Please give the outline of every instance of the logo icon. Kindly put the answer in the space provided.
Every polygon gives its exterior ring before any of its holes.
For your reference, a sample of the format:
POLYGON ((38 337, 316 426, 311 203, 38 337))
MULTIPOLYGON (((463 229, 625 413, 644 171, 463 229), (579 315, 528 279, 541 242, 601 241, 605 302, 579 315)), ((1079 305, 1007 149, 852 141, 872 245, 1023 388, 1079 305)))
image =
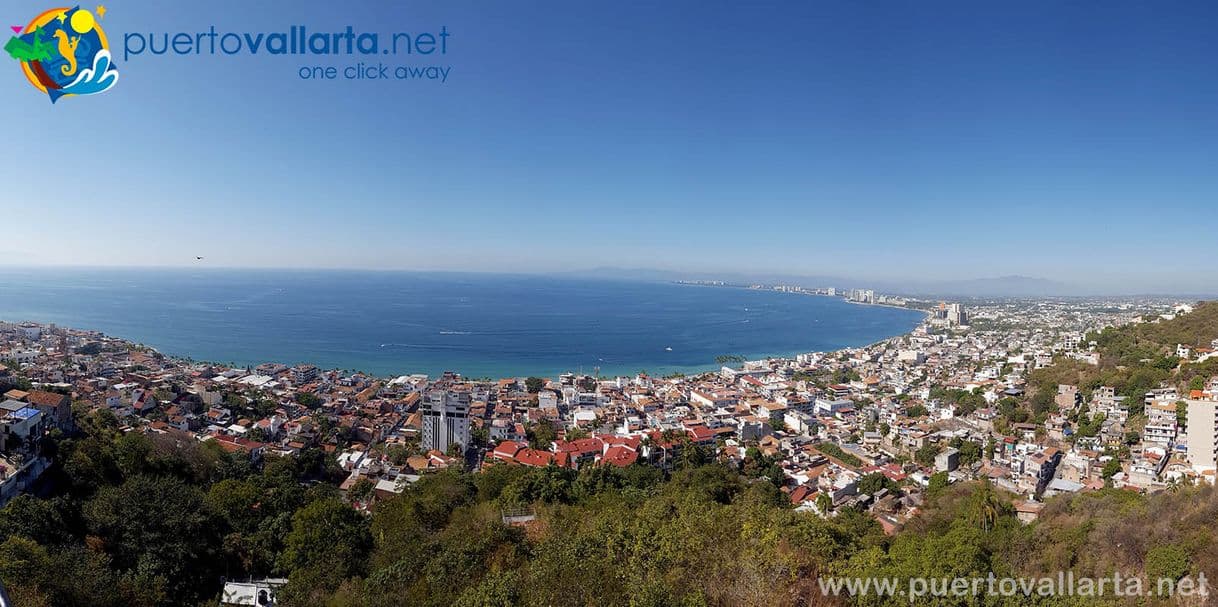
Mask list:
POLYGON ((98 22, 107 12, 104 6, 97 6, 97 15, 78 6, 74 8, 55 8, 40 14, 25 27, 13 26, 16 35, 11 37, 3 48, 9 56, 18 61, 31 85, 48 95, 52 103, 65 96, 97 94, 110 89, 117 83, 119 74, 113 65, 106 35, 98 22))

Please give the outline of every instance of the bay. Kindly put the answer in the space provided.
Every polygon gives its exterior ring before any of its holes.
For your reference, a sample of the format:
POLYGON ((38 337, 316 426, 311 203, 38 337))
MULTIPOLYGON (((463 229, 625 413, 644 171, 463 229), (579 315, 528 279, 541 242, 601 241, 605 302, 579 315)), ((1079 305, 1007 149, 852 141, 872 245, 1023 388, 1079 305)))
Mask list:
POLYGON ((470 377, 554 376, 567 371, 614 375, 646 371, 654 375, 715 369, 717 355, 741 355, 750 359, 861 346, 911 331, 923 317, 920 311, 857 305, 839 299, 750 289, 528 275, 360 271, 168 269, 0 268, 0 320, 41 322, 94 330, 151 346, 167 354, 245 366, 271 361, 289 364, 308 362, 322 367, 359 370, 383 376, 453 370, 470 377))

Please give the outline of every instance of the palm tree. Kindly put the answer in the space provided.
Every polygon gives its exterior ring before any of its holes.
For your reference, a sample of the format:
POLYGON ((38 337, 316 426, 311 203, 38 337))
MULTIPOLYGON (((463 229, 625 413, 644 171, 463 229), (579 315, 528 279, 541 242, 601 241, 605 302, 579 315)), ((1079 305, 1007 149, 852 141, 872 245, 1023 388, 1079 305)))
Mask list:
POLYGON ((986 478, 972 496, 973 516, 977 524, 987 533, 996 526, 1001 507, 1001 502, 996 494, 990 481, 986 478))

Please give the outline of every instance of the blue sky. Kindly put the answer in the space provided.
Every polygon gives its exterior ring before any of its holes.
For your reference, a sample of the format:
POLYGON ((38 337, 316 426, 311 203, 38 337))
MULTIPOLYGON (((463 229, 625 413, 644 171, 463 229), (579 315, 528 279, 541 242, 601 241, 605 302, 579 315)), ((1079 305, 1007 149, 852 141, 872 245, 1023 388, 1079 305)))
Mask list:
MULTIPOLYGON (((556 271, 608 265, 706 271, 747 269, 884 279, 913 276, 933 280, 1024 274, 1096 288, 1199 291, 1218 283, 1214 224, 1218 179, 1218 4, 1123 2, 574 2, 566 1, 236 2, 177 3, 115 0, 102 23, 115 47, 126 33, 281 30, 291 25, 381 32, 450 31, 448 55, 383 58, 387 64, 452 66, 448 82, 302 82, 296 72, 302 65, 350 65, 362 57, 139 56, 117 61, 122 80, 103 96, 64 99, 54 106, 24 81, 15 63, 3 56, 0 101, 9 152, 0 165, 5 229, 0 264, 190 265, 198 254, 210 265, 517 271, 556 271)), ((48 4, 6 1, 0 18, 22 25, 48 4)))

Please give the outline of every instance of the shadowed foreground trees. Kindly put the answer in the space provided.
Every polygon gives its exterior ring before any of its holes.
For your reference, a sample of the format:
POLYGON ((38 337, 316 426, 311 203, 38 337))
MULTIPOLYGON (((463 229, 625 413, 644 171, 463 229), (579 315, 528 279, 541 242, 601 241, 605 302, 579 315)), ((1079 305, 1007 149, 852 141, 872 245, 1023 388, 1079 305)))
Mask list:
MULTIPOLYGON (((47 499, 22 496, 0 510, 0 576, 20 605, 149 607, 216 604, 223 578, 281 576, 291 579, 280 595, 285 606, 374 607, 416 605, 909 605, 908 597, 824 597, 817 582, 823 576, 891 577, 905 584, 910 577, 1047 576, 1068 568, 1079 576, 1144 575, 1176 577, 1201 573, 1218 580, 1213 521, 1218 520, 1218 494, 1211 488, 1182 487, 1149 498, 1125 491, 1107 490, 1050 500, 1033 526, 1018 523, 1008 495, 985 483, 948 484, 937 475, 924 510, 896 535, 886 536, 872 517, 846 508, 830 519, 794 510, 770 477, 771 463, 755 456, 739 468, 690 461, 669 476, 652 467, 525 468, 496 465, 480 474, 445 472, 427 475, 396 497, 380 502, 371 517, 353 510, 326 478, 327 458, 316 452, 293 459, 272 459, 258 467, 206 444, 119 433, 111 420, 102 415, 84 420, 88 436, 62 442, 61 492, 47 499), (522 528, 504 525, 501 514, 508 509, 535 512, 536 519, 522 528)), ((1019 596, 985 601, 986 605, 1119 605, 1074 596, 1070 602, 1019 596)), ((889 486, 885 479, 869 477, 868 485, 889 486)), ((943 605, 980 603, 940 601, 943 605)))

